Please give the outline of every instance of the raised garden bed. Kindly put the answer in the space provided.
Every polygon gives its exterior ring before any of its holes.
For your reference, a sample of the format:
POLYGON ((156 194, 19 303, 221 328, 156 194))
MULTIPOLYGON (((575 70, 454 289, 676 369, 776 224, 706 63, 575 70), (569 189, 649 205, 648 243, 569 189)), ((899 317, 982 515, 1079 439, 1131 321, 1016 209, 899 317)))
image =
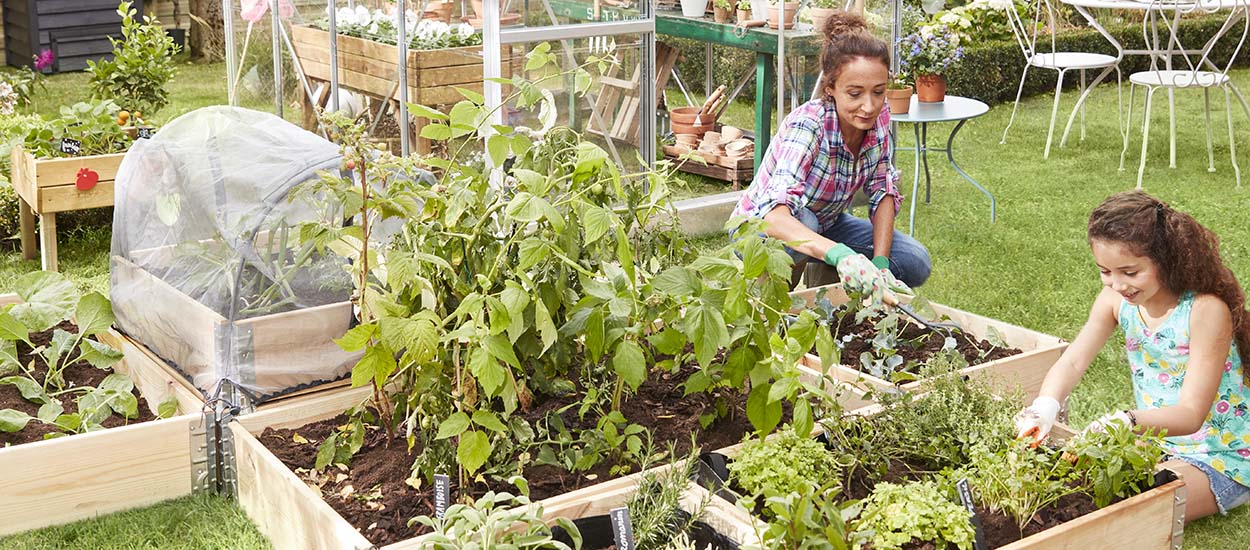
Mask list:
MULTIPOLYGON (((992 386, 1002 392, 1020 390, 1028 400, 1035 397, 1048 370, 1065 350, 1069 343, 1060 338, 932 302, 932 308, 940 318, 948 318, 962 326, 966 335, 981 340, 990 338, 993 330, 1011 348, 1018 353, 978 363, 969 360, 970 366, 959 371, 966 376, 988 379, 992 386)), ((916 391, 924 387, 924 380, 919 380, 898 384, 862 371, 859 367, 859 353, 844 353, 841 364, 826 367, 828 374, 841 381, 860 384, 876 392, 916 391)), ((822 297, 835 306, 846 303, 848 298, 839 285, 830 285, 796 292, 792 295, 803 300, 809 308, 814 307, 822 297)), ((803 368, 821 372, 822 365, 818 355, 808 354, 803 361, 803 368)), ((908 323, 915 327, 907 329, 918 333, 923 330, 913 323, 908 323)), ((934 334, 936 342, 943 342, 944 335, 934 334)), ((910 297, 904 297, 904 301, 910 301, 910 297)))

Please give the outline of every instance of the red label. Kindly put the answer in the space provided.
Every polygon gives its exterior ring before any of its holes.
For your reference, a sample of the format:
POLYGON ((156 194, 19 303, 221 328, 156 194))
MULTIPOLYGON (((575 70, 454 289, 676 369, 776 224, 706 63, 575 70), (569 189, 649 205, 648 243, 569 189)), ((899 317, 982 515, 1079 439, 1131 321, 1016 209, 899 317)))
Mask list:
POLYGON ((95 171, 84 167, 78 171, 76 179, 76 186, 79 191, 88 191, 95 187, 99 181, 99 174, 95 171))

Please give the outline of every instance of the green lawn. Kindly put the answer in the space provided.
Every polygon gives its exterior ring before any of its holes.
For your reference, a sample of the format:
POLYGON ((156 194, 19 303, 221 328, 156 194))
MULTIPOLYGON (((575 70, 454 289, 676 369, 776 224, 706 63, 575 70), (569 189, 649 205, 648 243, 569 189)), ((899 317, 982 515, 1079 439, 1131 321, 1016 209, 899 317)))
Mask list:
POLYGON ((271 546, 236 504, 211 495, 192 495, 145 508, 108 515, 95 519, 28 532, 0 539, 0 550, 266 550, 271 546))
MULTIPOLYGON (((1011 104, 996 106, 988 114, 965 125, 955 146, 962 167, 994 193, 998 201, 998 223, 990 224, 988 200, 953 171, 938 152, 929 160, 934 182, 932 204, 918 203, 916 236, 930 248, 934 261, 933 276, 920 292, 942 303, 1069 339, 1074 337, 1100 284, 1083 234, 1088 214, 1108 194, 1134 188, 1140 141, 1142 94, 1138 94, 1134 117, 1134 137, 1124 172, 1117 170, 1122 141, 1117 126, 1115 87, 1103 85, 1089 101, 1088 136, 1084 142, 1073 141, 1065 148, 1053 147, 1049 161, 1041 160, 1052 97, 1042 96, 1024 101, 1006 146, 998 143, 1010 113, 1011 104)), ((1234 117, 1247 188, 1235 189, 1228 154, 1224 104, 1217 91, 1213 103, 1216 173, 1207 173, 1201 97, 1195 93, 1178 93, 1178 168, 1167 168, 1167 103, 1158 95, 1152 125, 1154 132, 1144 188, 1194 216, 1220 235, 1225 259, 1236 273, 1250 281, 1250 225, 1245 222, 1250 192, 1250 122, 1234 101, 1234 117)), ((1101 354, 1071 398, 1072 423, 1079 427, 1108 411, 1130 405, 1132 396, 1121 341, 1113 341, 1101 354)), ((87 288, 107 288, 108 229, 84 232, 61 244, 61 269, 87 288)), ((181 112, 203 104, 224 102, 221 65, 185 66, 173 90, 172 112, 181 112)), ((1250 537, 1250 507, 1244 507, 1228 517, 1208 519, 1191 526, 1186 534, 1187 548, 1238 548, 1250 537)), ((15 276, 38 267, 36 263, 19 261, 14 253, 0 253, 0 289, 6 288, 15 276)), ((77 98, 83 81, 77 74, 50 79, 58 97, 77 98)), ((749 127, 753 118, 750 104, 734 104, 723 121, 749 127)), ((912 157, 906 151, 898 158, 907 196, 911 199, 912 157)), ((689 178, 696 194, 728 189, 701 178, 689 178)), ((935 125, 930 143, 942 144, 951 125, 935 125)), ((1250 70, 1233 74, 1241 89, 1250 90, 1250 70)), ((1060 116, 1065 118, 1076 96, 1067 92, 1060 116)), ((902 127, 902 146, 911 145, 911 127, 902 127)), ((698 240, 700 246, 715 246, 721 237, 698 240)), ((897 227, 906 230, 906 202, 897 227)), ((675 106, 684 104, 672 92, 675 106)))

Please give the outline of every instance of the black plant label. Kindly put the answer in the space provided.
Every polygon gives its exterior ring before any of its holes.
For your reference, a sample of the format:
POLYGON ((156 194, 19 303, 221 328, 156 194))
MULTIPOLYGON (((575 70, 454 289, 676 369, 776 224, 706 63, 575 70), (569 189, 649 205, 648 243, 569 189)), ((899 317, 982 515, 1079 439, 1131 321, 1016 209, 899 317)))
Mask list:
POLYGON ((65 154, 70 155, 78 155, 81 150, 81 142, 70 138, 62 138, 60 146, 60 151, 65 154))
POLYGON ((444 517, 450 501, 450 479, 448 475, 442 474, 435 474, 434 481, 435 517, 441 519, 444 517))
POLYGON ((153 136, 155 132, 155 128, 151 127, 137 127, 137 137, 141 139, 149 139, 153 136))
POLYGON ((628 509, 624 507, 609 510, 609 515, 613 528, 617 550, 635 550, 635 541, 628 509))
POLYGON ((975 537, 974 546, 975 550, 985 550, 989 547, 986 543, 981 520, 976 512, 967 479, 963 478, 956 484, 962 504, 971 515, 970 519, 975 531, 975 537))

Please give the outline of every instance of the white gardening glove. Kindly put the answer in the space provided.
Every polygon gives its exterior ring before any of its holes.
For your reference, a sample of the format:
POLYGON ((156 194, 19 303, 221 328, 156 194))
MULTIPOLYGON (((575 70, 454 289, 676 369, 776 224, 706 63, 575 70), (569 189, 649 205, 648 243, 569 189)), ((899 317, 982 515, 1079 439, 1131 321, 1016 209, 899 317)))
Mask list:
POLYGON ((1015 426, 1017 433, 1017 439, 1029 439, 1032 447, 1038 446, 1046 439, 1054 425, 1060 408, 1059 402, 1051 397, 1040 396, 1035 399, 1031 405, 1021 410, 1015 417, 1015 426))
POLYGON ((1101 433, 1105 432, 1110 424, 1116 422, 1121 422, 1125 426, 1131 427, 1135 425, 1134 419, 1124 409, 1106 414, 1088 425, 1081 433, 1101 433))

